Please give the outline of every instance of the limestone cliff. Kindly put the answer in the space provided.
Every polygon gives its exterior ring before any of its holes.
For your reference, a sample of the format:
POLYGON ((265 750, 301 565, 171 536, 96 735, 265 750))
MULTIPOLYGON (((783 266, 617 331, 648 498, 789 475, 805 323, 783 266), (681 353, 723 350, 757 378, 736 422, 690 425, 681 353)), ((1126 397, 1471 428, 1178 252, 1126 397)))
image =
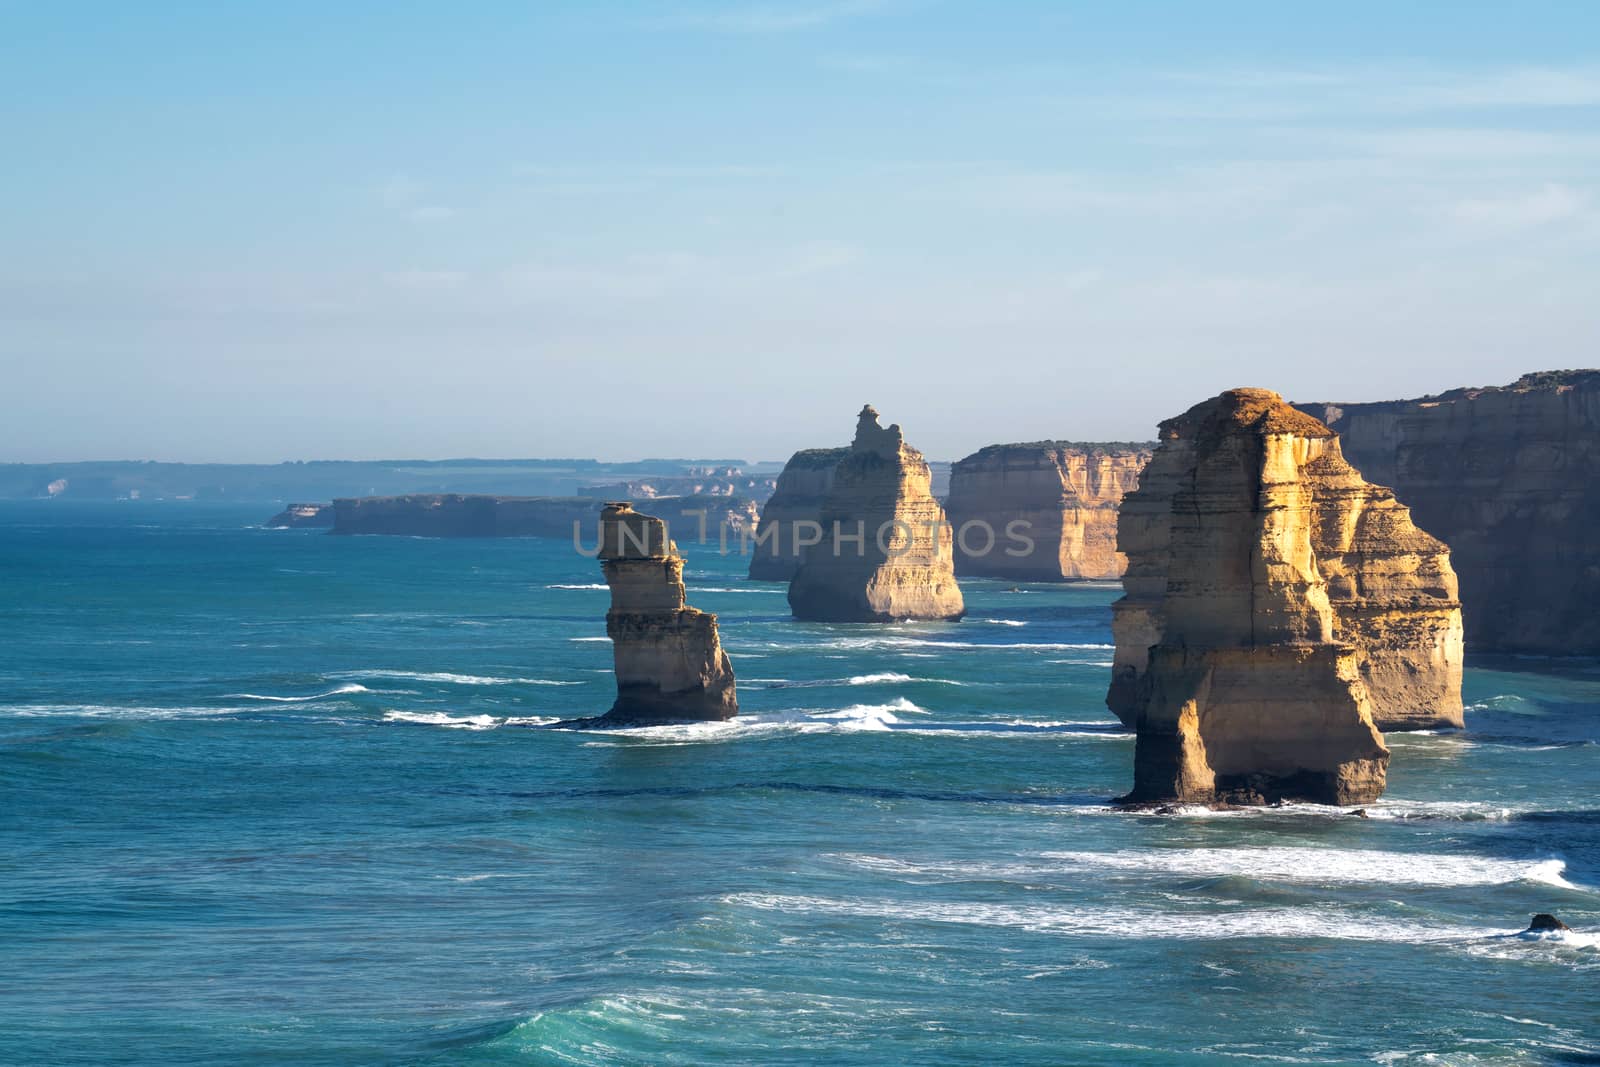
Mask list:
MULTIPOLYGON (((1291 474, 1304 488, 1311 549, 1331 612, 1332 640, 1353 647, 1376 725, 1385 730, 1462 726, 1462 613, 1448 547, 1418 527, 1390 489, 1370 484, 1344 459, 1338 437, 1322 423, 1291 409, 1273 416, 1282 425, 1299 415, 1306 444, 1291 474)), ((1108 705, 1127 725, 1134 726, 1141 704, 1139 685, 1145 666, 1145 649, 1163 642, 1167 633, 1165 606, 1170 594, 1172 510, 1190 478, 1185 450, 1164 442, 1144 472, 1142 487, 1123 500, 1118 543, 1129 559, 1122 598, 1113 607, 1116 648, 1108 705)), ((1163 424, 1163 433, 1182 424, 1186 416, 1163 424)))
POLYGON ((266 521, 264 525, 270 528, 302 528, 331 527, 334 523, 334 510, 331 504, 293 503, 286 506, 283 510, 266 521))
POLYGON ((1392 486, 1411 508, 1419 524, 1448 542, 1464 605, 1467 647, 1479 652, 1600 656, 1600 534, 1600 370, 1530 373, 1507 387, 1460 389, 1420 399, 1376 403, 1300 405, 1341 433, 1349 459, 1370 479, 1392 486))
POLYGON ((805 548, 787 597, 797 619, 834 622, 866 622, 905 619, 958 619, 965 609, 953 570, 952 533, 942 508, 931 493, 931 472, 921 453, 905 444, 899 425, 883 428, 870 404, 862 409, 849 454, 838 463, 818 518, 823 529, 820 542, 805 548))
POLYGON ((1126 558, 1116 550, 1117 512, 1124 495, 1137 487, 1139 474, 1151 456, 1152 444, 1078 444, 1062 441, 990 445, 954 464, 947 509, 954 532, 956 574, 1033 581, 1118 578, 1125 570, 1126 558))
POLYGON ((1138 489, 1125 500, 1118 546, 1129 556, 1124 597, 1114 606, 1115 668, 1108 704, 1137 731, 1133 800, 1200 802, 1297 798, 1344 804, 1366 802, 1383 792, 1388 755, 1378 732, 1378 719, 1460 721, 1460 617, 1445 547, 1416 528, 1390 491, 1367 483, 1342 459, 1337 434, 1266 390, 1232 390, 1161 425, 1160 442, 1138 489))
POLYGON ((849 453, 849 448, 803 449, 791 457, 778 478, 776 490, 762 508, 749 566, 749 577, 756 580, 787 581, 792 579, 801 562, 801 550, 796 542, 810 537, 811 524, 819 521, 823 503, 832 485, 834 469, 849 453))
POLYGON ((633 511, 629 503, 615 503, 606 505, 601 517, 599 554, 612 600, 607 616, 607 634, 612 638, 618 698, 606 718, 625 721, 724 720, 737 714, 735 679, 728 657, 720 645, 716 616, 686 606, 682 559, 662 520, 633 511))

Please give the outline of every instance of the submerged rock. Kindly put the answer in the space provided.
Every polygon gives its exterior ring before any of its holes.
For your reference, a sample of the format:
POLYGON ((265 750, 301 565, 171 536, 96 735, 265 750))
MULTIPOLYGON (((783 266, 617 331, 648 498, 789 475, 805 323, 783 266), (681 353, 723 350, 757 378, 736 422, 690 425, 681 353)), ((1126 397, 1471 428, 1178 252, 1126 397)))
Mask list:
POLYGON ((1309 467, 1324 459, 1345 491, 1336 435, 1268 390, 1233 389, 1161 425, 1161 441, 1139 489, 1127 499, 1120 546, 1129 558, 1125 595, 1113 609, 1118 665, 1109 702, 1137 732, 1133 802, 1256 803, 1293 799, 1338 804, 1370 803, 1383 792, 1389 754, 1374 723, 1374 709, 1356 647, 1338 638, 1339 625, 1314 545, 1324 515, 1316 494, 1322 478, 1309 467))
POLYGON ((1550 913, 1539 913, 1532 916, 1529 926, 1524 932, 1531 933, 1557 931, 1570 931, 1572 928, 1550 913))
MULTIPOLYGON (((1192 500, 1194 467, 1220 444, 1219 428, 1204 421, 1224 418, 1233 431, 1258 439, 1261 515, 1257 520, 1262 557, 1251 566, 1281 573, 1283 546, 1266 539, 1283 536, 1279 515, 1264 512, 1293 487, 1296 538, 1305 534, 1309 551, 1306 579, 1317 606, 1327 606, 1331 642, 1352 648, 1375 724, 1384 731, 1462 726, 1462 613, 1448 547, 1413 524, 1409 511, 1388 488, 1368 483, 1343 457, 1338 436, 1321 423, 1263 390, 1235 390, 1161 426, 1178 437, 1165 441, 1145 472, 1143 486, 1124 500, 1118 539, 1131 562, 1124 578, 1125 596, 1114 605, 1115 667, 1107 704, 1129 726, 1135 725, 1143 700, 1140 687, 1149 648, 1165 641, 1173 583, 1201 582, 1221 603, 1250 597, 1263 576, 1245 570, 1206 572, 1203 555, 1193 560, 1194 575, 1177 575, 1173 568, 1173 525, 1179 499, 1192 500)), ((1230 469, 1213 477, 1238 479, 1251 474, 1230 469)), ((1191 528, 1201 519, 1183 516, 1191 528)))
POLYGON ((838 463, 821 510, 819 541, 804 548, 802 562, 790 584, 788 599, 796 619, 830 622, 869 622, 908 619, 959 619, 965 606, 954 575, 951 528, 931 490, 931 472, 921 453, 905 444, 900 426, 880 427, 878 414, 869 404, 862 409, 850 452, 838 463))
POLYGON ((1147 444, 1077 444, 1063 440, 1030 443, 991 445, 957 462, 953 467, 950 493, 946 506, 955 535, 955 568, 958 575, 1047 581, 1118 578, 1125 571, 1126 559, 1116 548, 1117 509, 1125 495, 1137 487, 1139 474, 1155 446, 1147 444))
POLYGON ((1531 373, 1505 387, 1461 389, 1418 399, 1372 403, 1300 405, 1341 434, 1346 454, 1367 477, 1394 487, 1424 527, 1449 542, 1465 608, 1466 641, 1476 652, 1600 656, 1600 614, 1592 608, 1600 598, 1600 489, 1600 369, 1531 373))
POLYGON ((599 554, 612 599, 607 616, 607 632, 613 642, 617 700, 605 719, 632 721, 726 720, 737 714, 735 680, 729 659, 720 645, 716 616, 687 606, 682 576, 683 561, 662 520, 633 511, 629 503, 611 503, 602 512, 599 554))
POLYGON ((850 453, 849 448, 821 448, 797 451, 788 461, 778 479, 776 489, 761 510, 748 575, 753 580, 790 581, 800 566, 802 553, 799 542, 810 538, 819 529, 822 506, 832 486, 835 467, 850 453))

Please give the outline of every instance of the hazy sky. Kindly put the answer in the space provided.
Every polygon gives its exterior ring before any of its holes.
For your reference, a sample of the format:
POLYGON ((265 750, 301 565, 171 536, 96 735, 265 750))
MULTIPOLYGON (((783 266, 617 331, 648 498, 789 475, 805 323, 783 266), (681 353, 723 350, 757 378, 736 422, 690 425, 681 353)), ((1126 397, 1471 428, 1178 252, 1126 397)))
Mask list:
POLYGON ((845 442, 866 400, 933 458, 954 458, 997 440, 1149 438, 1155 422, 1231 385, 1267 386, 1297 399, 1379 399, 1508 380, 1528 370, 1600 363, 1600 3, 1085 4, 866 0, 435 3, 0 3, 0 462, 106 458, 267 461, 289 458, 714 455, 781 458, 796 448, 845 442))

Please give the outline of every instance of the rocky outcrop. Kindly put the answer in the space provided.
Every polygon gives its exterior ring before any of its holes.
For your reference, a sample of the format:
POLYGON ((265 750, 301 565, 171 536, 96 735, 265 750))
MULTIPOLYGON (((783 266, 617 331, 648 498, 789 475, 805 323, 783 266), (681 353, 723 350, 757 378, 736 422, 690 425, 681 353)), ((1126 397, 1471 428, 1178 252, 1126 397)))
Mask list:
POLYGON ((1293 798, 1348 805, 1373 800, 1383 791, 1388 755, 1378 731, 1379 720, 1460 722, 1460 615, 1446 549, 1414 526, 1390 490, 1367 484, 1341 455, 1337 434, 1267 390, 1232 390, 1160 425, 1160 442, 1138 489, 1125 499, 1118 545, 1128 558, 1124 597, 1114 605, 1115 667, 1108 703, 1137 733, 1133 801, 1256 801, 1293 798))
POLYGON ((849 453, 835 466, 832 483, 820 511, 821 541, 804 548, 802 561, 790 585, 788 598, 795 617, 806 621, 865 622, 905 619, 958 619, 965 609, 953 570, 952 533, 942 508, 931 493, 931 472, 921 453, 905 444, 900 426, 880 427, 877 412, 869 405, 862 409, 849 453))
POLYGON ((778 479, 776 490, 761 509, 760 520, 751 551, 749 577, 754 580, 790 581, 801 564, 801 549, 798 542, 810 538, 820 520, 822 506, 832 486, 834 469, 851 451, 847 447, 799 450, 788 461, 778 479))
POLYGON ((955 566, 957 575, 1032 581, 1118 578, 1126 568, 1126 558, 1116 550, 1117 511, 1124 495, 1137 487, 1139 474, 1150 457, 1153 444, 1077 444, 1063 440, 1022 444, 990 445, 954 464, 946 508, 955 534, 955 566))
POLYGON ((1600 378, 1600 370, 1543 372, 1527 375, 1506 387, 1461 389, 1419 399, 1376 403, 1299 405, 1341 433, 1348 458, 1370 479, 1391 486, 1410 507, 1419 524, 1448 542, 1464 608, 1466 645, 1476 652, 1600 656, 1600 535, 1600 378))
POLYGON ((606 718, 612 721, 642 721, 725 720, 737 714, 735 680, 729 659, 720 644, 716 616, 686 606, 682 559, 662 520, 633 511, 629 503, 612 503, 605 506, 601 518, 599 554, 612 600, 607 616, 607 633, 613 643, 617 698, 606 718))
MULTIPOLYGON (((1343 457, 1338 436, 1318 421, 1288 407, 1288 414, 1272 408, 1272 424, 1289 425, 1299 416, 1303 443, 1292 470, 1272 472, 1279 481, 1292 476, 1302 486, 1312 554, 1331 614, 1331 640, 1352 647, 1376 725, 1383 731, 1462 726, 1462 613, 1448 547, 1416 526, 1407 509, 1388 488, 1370 484, 1343 457)), ((1113 606, 1116 649, 1108 705, 1128 726, 1135 726, 1142 704, 1140 685, 1146 666, 1145 650, 1167 639, 1166 605, 1172 588, 1171 529, 1174 501, 1190 491, 1187 446, 1164 441, 1145 471, 1142 487, 1124 500, 1119 527, 1120 547, 1129 555, 1124 597, 1113 606)), ((1242 396, 1264 392, 1239 390, 1211 402, 1245 404, 1242 396)), ((1190 415, 1163 424, 1163 433, 1181 431, 1190 415)))
POLYGON ((333 527, 335 519, 334 509, 331 504, 296 503, 288 505, 279 513, 266 521, 264 525, 269 528, 318 528, 333 527))
MULTIPOLYGON (((596 541, 600 503, 590 498, 526 497, 461 494, 413 494, 387 497, 343 498, 333 501, 334 534, 379 534, 433 537, 553 537, 579 540, 585 550, 591 550, 596 541)), ((738 540, 753 531, 757 520, 756 506, 748 500, 718 496, 688 496, 655 500, 651 505, 668 524, 674 538, 736 549, 738 540)))

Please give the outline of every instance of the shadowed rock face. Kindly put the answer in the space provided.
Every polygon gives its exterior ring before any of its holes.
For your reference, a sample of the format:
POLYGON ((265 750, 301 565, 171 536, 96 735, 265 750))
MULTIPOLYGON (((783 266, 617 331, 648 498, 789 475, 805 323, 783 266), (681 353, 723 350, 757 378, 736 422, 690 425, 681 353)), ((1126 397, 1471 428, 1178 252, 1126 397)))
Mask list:
POLYGON ((1381 717, 1404 723, 1460 721, 1460 614, 1445 546, 1416 528, 1388 490, 1367 484, 1341 457, 1337 434, 1266 390, 1232 390, 1161 425, 1161 441, 1137 490, 1125 499, 1118 545, 1129 557, 1124 596, 1114 607, 1116 663, 1108 704, 1138 732, 1132 800, 1200 802, 1294 798, 1341 804, 1363 803, 1382 794, 1388 757, 1377 727, 1381 717))
POLYGON ((1367 477, 1395 488, 1422 526, 1448 541, 1465 608, 1466 642, 1476 652, 1600 656, 1600 542, 1600 369, 1532 373, 1505 387, 1461 389, 1419 399, 1372 403, 1299 405, 1341 433, 1346 453, 1367 477))
POLYGON ((942 509, 930 491, 931 472, 921 453, 904 443, 899 425, 881 428, 876 410, 864 406, 849 453, 834 469, 832 484, 820 513, 821 541, 804 549, 803 560, 790 585, 788 599, 796 618, 829 622, 868 622, 904 619, 958 619, 964 612, 964 603, 954 575, 951 531, 942 509))
POLYGON ((737 714, 735 679, 728 657, 720 646, 716 616, 686 606, 682 576, 683 562, 660 519, 634 512, 629 503, 608 504, 602 513, 600 555, 613 602, 607 616, 607 634, 612 638, 618 697, 607 718, 618 720, 725 720, 737 714))
POLYGON ((955 535, 956 574, 1033 581, 1118 578, 1125 570, 1126 558, 1116 550, 1117 511, 1126 493, 1137 487, 1139 473, 1150 458, 1152 446, 1133 444, 1081 444, 1055 441, 989 446, 954 464, 947 508, 955 535), (1026 540, 1007 536, 1008 528, 1026 536, 1026 540))
POLYGON ((790 581, 800 566, 802 552, 797 542, 812 536, 813 524, 819 522, 822 506, 832 486, 835 467, 851 453, 848 448, 801 450, 792 456, 778 478, 776 490, 762 508, 749 569, 749 577, 755 580, 790 581))

